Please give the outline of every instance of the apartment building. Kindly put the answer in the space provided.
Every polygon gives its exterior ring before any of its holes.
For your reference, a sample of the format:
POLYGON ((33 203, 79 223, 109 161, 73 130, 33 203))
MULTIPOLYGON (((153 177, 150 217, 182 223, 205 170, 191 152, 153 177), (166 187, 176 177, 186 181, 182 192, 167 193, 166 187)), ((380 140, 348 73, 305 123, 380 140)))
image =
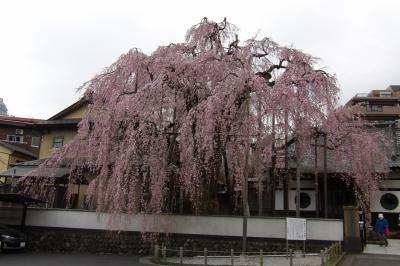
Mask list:
POLYGON ((374 196, 371 205, 371 210, 373 214, 373 219, 380 213, 384 213, 389 220, 392 229, 396 230, 400 211, 400 85, 389 85, 386 89, 378 90, 373 90, 368 93, 358 93, 346 103, 346 106, 355 106, 364 118, 372 122, 377 127, 382 129, 388 137, 393 140, 393 148, 390 155, 390 164, 391 170, 387 178, 382 185, 379 192, 374 196))

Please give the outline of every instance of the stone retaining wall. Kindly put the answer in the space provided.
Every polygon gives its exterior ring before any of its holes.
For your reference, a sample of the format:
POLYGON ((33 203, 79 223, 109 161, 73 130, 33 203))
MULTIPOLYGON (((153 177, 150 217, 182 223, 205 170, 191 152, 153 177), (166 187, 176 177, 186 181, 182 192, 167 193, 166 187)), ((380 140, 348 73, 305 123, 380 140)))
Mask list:
MULTIPOLYGON (((122 232, 118 233, 102 230, 74 229, 62 228, 37 227, 26 227, 25 231, 27 236, 27 249, 32 251, 63 252, 107 253, 122 254, 135 254, 139 255, 152 253, 154 249, 153 245, 156 241, 143 240, 141 233, 137 232, 122 232)), ((208 236, 196 235, 187 235, 176 234, 167 236, 159 236, 157 242, 160 246, 163 242, 169 249, 178 249, 182 246, 186 250, 192 250, 195 252, 186 252, 185 256, 200 255, 205 247, 211 252, 210 255, 229 255, 231 247, 238 253, 241 249, 242 243, 241 238, 235 237, 208 236), (225 254, 221 253, 212 253, 212 251, 224 251, 225 254)), ((261 249, 266 252, 275 251, 284 253, 286 244, 284 239, 272 239, 248 238, 248 251, 258 252, 261 249)), ((328 246, 330 242, 326 241, 307 241, 306 246, 307 252, 318 252, 324 247, 328 246)), ((168 251, 168 255, 176 256, 177 254, 172 251, 168 251)))

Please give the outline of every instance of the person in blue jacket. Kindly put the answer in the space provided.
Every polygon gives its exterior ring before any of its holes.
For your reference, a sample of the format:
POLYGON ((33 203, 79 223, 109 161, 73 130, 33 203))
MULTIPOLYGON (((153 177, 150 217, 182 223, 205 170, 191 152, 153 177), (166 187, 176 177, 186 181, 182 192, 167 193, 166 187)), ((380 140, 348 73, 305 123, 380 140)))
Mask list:
POLYGON ((388 222, 384 217, 382 213, 381 212, 378 216, 378 218, 376 221, 375 226, 375 230, 377 233, 381 241, 384 241, 386 247, 387 245, 388 247, 388 242, 386 234, 386 230, 388 230, 388 226, 389 226, 388 222))

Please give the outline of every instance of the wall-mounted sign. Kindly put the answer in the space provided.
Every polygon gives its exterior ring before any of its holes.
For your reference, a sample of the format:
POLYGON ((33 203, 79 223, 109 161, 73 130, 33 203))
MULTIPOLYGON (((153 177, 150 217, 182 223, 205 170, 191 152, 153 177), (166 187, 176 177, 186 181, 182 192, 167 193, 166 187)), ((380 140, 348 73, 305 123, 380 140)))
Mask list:
POLYGON ((286 239, 289 240, 306 240, 307 236, 307 220, 302 218, 286 218, 286 239))

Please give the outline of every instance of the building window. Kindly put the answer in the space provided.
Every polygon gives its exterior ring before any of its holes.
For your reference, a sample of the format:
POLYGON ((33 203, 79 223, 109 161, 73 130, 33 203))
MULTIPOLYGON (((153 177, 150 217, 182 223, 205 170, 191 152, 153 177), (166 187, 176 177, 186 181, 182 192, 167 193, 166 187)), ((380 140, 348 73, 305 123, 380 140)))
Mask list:
POLYGON ((382 112, 382 105, 371 105, 367 106, 367 111, 372 112, 382 112))
MULTIPOLYGON (((311 202, 311 198, 310 197, 307 193, 303 192, 300 192, 300 208, 303 209, 304 209, 310 206, 311 202)), ((297 204, 297 195, 295 198, 295 204, 297 204)))
POLYGON ((53 137, 53 148, 59 148, 63 146, 63 137, 53 137))
POLYGON ((400 149, 400 129, 396 129, 395 134, 396 140, 396 144, 400 149))
POLYGON ((391 97, 392 96, 392 92, 388 91, 383 91, 381 92, 380 93, 380 97, 391 97))
POLYGON ((34 147, 39 147, 40 143, 40 137, 32 137, 31 142, 31 146, 34 147))
POLYGON ((25 137, 18 135, 7 135, 7 139, 5 139, 9 142, 16 143, 23 143, 23 138, 25 137))
POLYGON ((380 200, 381 205, 384 209, 389 210, 393 210, 397 208, 399 203, 398 199, 394 194, 390 193, 387 193, 383 194, 380 200))

